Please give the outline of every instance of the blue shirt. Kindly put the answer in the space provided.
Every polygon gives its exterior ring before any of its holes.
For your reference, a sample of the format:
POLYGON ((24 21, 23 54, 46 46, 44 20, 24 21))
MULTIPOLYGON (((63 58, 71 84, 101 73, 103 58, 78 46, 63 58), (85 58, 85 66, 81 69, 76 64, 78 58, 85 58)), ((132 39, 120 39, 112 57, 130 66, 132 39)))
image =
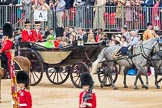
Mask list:
POLYGON ((139 41, 137 37, 132 37, 131 41, 130 41, 129 45, 132 46, 136 45, 139 41))
POLYGON ((65 6, 66 4, 64 0, 59 0, 59 1, 56 8, 56 12, 60 12, 65 10, 65 6), (62 7, 59 7, 60 6, 62 7))

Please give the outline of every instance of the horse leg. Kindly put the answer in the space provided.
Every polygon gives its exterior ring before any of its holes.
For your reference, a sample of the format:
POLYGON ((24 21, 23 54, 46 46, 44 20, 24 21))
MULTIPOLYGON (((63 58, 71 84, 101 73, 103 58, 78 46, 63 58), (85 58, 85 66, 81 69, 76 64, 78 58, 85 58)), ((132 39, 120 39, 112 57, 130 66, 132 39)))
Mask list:
POLYGON ((112 86, 113 89, 116 90, 118 89, 115 85, 113 81, 112 74, 113 76, 113 70, 112 72, 113 68, 112 70, 113 67, 107 70, 108 74, 108 75, 110 78, 112 86))
POLYGON ((124 71, 124 81, 123 79, 124 88, 128 88, 127 83, 126 85, 126 80, 127 70, 129 69, 125 68, 124 71))
POLYGON ((158 77, 158 71, 155 67, 155 84, 157 89, 160 89, 160 85, 159 87, 157 79, 158 77))
POLYGON ((162 78, 161 78, 156 82, 159 83, 162 81, 162 78))
POLYGON ((137 72, 136 78, 134 84, 134 89, 138 90, 136 89, 138 89, 137 84, 137 83, 139 76, 139 72, 137 72))
MULTIPOLYGON (((143 88, 148 89, 148 86, 144 85, 144 83, 142 79, 141 74, 139 74, 139 79, 141 83, 142 87, 143 88)), ((147 79, 147 78, 146 77, 146 79, 147 79)))

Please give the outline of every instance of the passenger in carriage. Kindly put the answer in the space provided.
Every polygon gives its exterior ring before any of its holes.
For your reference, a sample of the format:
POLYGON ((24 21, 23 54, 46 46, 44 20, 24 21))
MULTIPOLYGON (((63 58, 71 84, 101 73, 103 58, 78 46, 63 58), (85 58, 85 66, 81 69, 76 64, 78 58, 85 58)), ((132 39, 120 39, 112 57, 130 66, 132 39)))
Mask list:
POLYGON ((126 41, 126 37, 124 36, 121 37, 120 45, 126 47, 128 46, 128 43, 126 41))
POLYGON ((81 27, 79 27, 77 31, 78 32, 77 36, 77 40, 80 39, 84 41, 85 42, 87 42, 87 37, 88 39, 87 35, 81 27))
POLYGON ((54 44, 54 37, 51 35, 50 34, 47 38, 47 42, 45 42, 45 47, 48 48, 54 48, 55 47, 54 44))
POLYGON ((33 37, 31 30, 30 29, 31 25, 29 21, 27 20, 25 23, 25 28, 22 32, 22 40, 20 41, 25 42, 30 42, 31 40, 32 35, 33 37))
POLYGON ((94 38, 94 36, 93 29, 90 29, 88 35, 87 43, 95 43, 96 42, 94 38))
POLYGON ((114 35, 114 33, 111 37, 111 39, 108 44, 110 46, 116 45, 120 45, 120 41, 121 41, 120 37, 122 36, 118 35, 114 35))
POLYGON ((127 43, 129 41, 131 36, 129 32, 128 33, 128 28, 125 24, 125 26, 121 28, 122 37, 123 36, 127 37, 126 38, 127 43))
POLYGON ((132 57, 133 46, 134 48, 136 44, 137 45, 139 41, 138 37, 137 36, 137 32, 135 31, 131 31, 131 35, 130 42, 129 41, 128 46, 124 46, 117 52, 116 56, 123 55, 128 55, 128 57, 132 57))
POLYGON ((102 40, 104 36, 103 30, 104 29, 100 28, 97 30, 97 34, 95 38, 96 42, 98 42, 102 40))
POLYGON ((40 28, 41 25, 39 21, 35 21, 35 24, 34 25, 35 29, 31 30, 32 34, 31 41, 34 42, 38 42, 44 40, 42 39, 42 35, 40 31, 41 26, 40 28))

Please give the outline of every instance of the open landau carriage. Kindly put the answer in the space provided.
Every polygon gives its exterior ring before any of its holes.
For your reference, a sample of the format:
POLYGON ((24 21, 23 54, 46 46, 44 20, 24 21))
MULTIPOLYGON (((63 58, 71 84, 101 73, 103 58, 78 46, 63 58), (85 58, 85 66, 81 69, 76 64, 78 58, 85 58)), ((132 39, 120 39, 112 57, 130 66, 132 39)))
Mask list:
MULTIPOLYGON (((81 87, 80 78, 80 73, 85 72, 89 72, 89 70, 91 67, 92 62, 95 61, 98 55, 104 46, 102 42, 91 44, 85 43, 84 46, 79 46, 75 45, 71 46, 68 46, 64 48, 47 48, 37 43, 27 43, 21 42, 19 43, 20 47, 20 55, 23 56, 27 57, 31 62, 31 85, 37 85, 41 80, 43 76, 43 73, 46 72, 47 77, 51 83, 58 85, 62 84, 68 79, 69 75, 74 86, 79 88, 81 87)), ((102 81, 102 77, 106 76, 101 71, 98 75, 99 77, 99 81, 102 81)), ((115 77, 116 79, 117 77, 117 73, 115 77)), ((110 81, 109 84, 110 85, 111 85, 110 81)))

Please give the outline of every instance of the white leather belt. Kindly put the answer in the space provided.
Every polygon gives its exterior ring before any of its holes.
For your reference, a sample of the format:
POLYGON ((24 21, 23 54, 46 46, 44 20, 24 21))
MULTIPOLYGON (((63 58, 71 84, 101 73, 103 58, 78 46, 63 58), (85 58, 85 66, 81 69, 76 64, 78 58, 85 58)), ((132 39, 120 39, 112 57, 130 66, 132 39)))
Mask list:
POLYGON ((23 104, 19 104, 20 107, 25 106, 27 106, 27 104, 25 103, 23 104))

